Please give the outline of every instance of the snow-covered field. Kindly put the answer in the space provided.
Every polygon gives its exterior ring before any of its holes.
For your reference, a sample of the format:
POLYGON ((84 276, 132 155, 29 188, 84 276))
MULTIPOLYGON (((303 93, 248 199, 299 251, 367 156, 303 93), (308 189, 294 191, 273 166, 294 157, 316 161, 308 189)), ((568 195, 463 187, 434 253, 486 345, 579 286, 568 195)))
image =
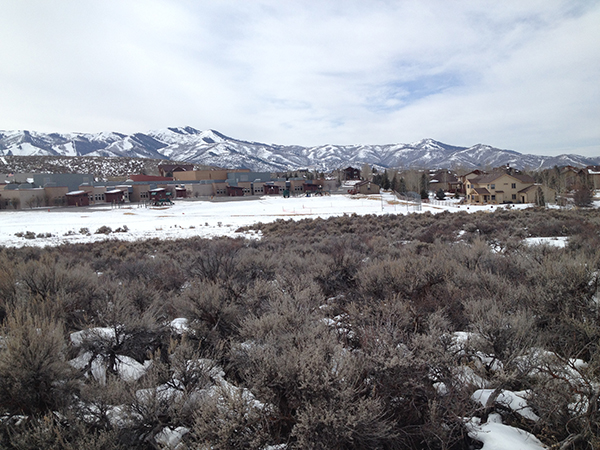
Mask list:
MULTIPOLYGON (((179 200, 172 207, 141 207, 137 204, 126 204, 121 208, 113 210, 109 204, 94 205, 89 207, 49 208, 15 211, 0 210, 0 246, 42 246, 100 241, 106 239, 137 240, 150 238, 171 239, 194 237, 236 236, 239 227, 260 222, 266 223, 281 219, 325 218, 347 214, 404 214, 418 212, 414 204, 399 202, 392 194, 385 193, 381 195, 360 196, 338 195, 318 197, 299 197, 285 199, 281 197, 265 197, 246 199, 219 199, 219 201, 179 200), (128 232, 104 234, 94 234, 102 226, 110 227, 113 231, 126 225, 128 232), (29 239, 15 234, 31 235, 35 232, 36 238, 29 239), (81 233, 82 229, 88 229, 90 234, 81 233), (50 237, 37 237, 50 233, 50 237)), ((455 211, 489 211, 503 206, 473 206, 459 205, 453 200, 422 205, 421 212, 429 211, 435 213, 446 210, 455 211)), ((515 205, 512 207, 525 207, 529 205, 515 205)))

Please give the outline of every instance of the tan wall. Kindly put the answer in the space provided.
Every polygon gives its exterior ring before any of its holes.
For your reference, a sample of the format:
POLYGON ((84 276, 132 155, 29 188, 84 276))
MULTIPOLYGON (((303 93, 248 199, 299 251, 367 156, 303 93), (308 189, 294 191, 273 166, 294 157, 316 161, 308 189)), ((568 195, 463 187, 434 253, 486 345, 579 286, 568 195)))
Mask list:
POLYGON ((177 172, 173 173, 174 179, 179 181, 210 180, 227 180, 227 173, 232 173, 239 172, 246 173, 250 171, 246 169, 238 169, 236 170, 199 170, 193 171, 177 172))
POLYGON ((67 204, 66 195, 68 191, 68 187, 45 187, 44 189, 47 196, 49 200, 49 205, 54 206, 61 206, 67 204))
POLYGON ((500 176, 491 182, 485 183, 473 184, 471 180, 467 182, 467 186, 471 186, 466 188, 467 200, 470 203, 489 203, 496 204, 506 202, 520 203, 528 201, 519 192, 534 183, 525 183, 507 174, 500 176), (490 197, 486 202, 483 195, 475 192, 474 188, 486 188, 490 193, 490 197), (475 200, 470 197, 475 196, 475 200), (495 194, 496 198, 492 199, 495 194))
POLYGON ((26 209, 44 206, 47 206, 47 200, 44 188, 35 188, 31 189, 3 190, 0 192, 2 204, 2 209, 26 209))
POLYGON ((593 182, 594 189, 600 189, 600 174, 598 173, 593 173, 588 175, 591 182, 593 182))
POLYGON ((212 184, 186 184, 186 188, 188 191, 190 197, 209 197, 214 195, 214 190, 212 184))
POLYGON ((130 201, 135 202, 145 201, 149 200, 149 191, 150 187, 149 184, 133 184, 132 187, 132 192, 130 196, 130 201))
POLYGON ((537 188, 541 187, 544 195, 544 199, 545 203, 554 203, 556 200, 556 191, 553 189, 546 186, 540 185, 534 185, 534 188, 529 189, 525 192, 520 194, 520 196, 524 197, 525 203, 535 203, 536 199, 537 188))
POLYGON ((218 196, 224 196, 226 195, 227 187, 227 183, 223 182, 224 183, 212 183, 213 193, 213 195, 218 196))
POLYGON ((377 184, 373 183, 369 183, 358 186, 358 193, 366 195, 371 194, 377 194, 380 192, 380 188, 377 184))

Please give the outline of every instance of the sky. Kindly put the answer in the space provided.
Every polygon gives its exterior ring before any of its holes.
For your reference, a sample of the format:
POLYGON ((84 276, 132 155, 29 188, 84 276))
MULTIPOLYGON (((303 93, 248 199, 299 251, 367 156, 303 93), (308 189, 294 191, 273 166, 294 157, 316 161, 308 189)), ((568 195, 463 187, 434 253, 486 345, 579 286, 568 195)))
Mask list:
POLYGON ((600 0, 223 0, 55 0, 2 0, 0 7, 0 130, 32 130, 44 132, 141 132, 174 126, 191 126, 200 130, 213 129, 237 139, 291 145, 411 143, 427 137, 460 147, 481 143, 525 153, 552 155, 571 153, 600 157, 600 0))

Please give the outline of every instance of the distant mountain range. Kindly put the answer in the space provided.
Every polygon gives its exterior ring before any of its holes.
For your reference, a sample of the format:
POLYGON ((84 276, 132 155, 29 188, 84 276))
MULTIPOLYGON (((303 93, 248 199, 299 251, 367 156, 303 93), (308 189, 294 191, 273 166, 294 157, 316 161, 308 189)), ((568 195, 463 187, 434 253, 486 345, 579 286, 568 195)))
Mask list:
POLYGON ((544 156, 519 153, 511 150, 504 150, 481 144, 470 147, 455 146, 428 139, 409 144, 363 145, 323 145, 311 147, 278 145, 244 141, 232 138, 213 130, 200 131, 191 127, 175 127, 128 135, 114 132, 88 133, 43 133, 31 131, 0 131, 0 156, 15 155, 89 156, 151 158, 230 168, 246 168, 256 171, 274 172, 306 168, 327 171, 351 165, 359 168, 365 163, 386 168, 478 168, 493 167, 508 164, 518 169, 529 169, 534 170, 566 165, 583 166, 600 164, 600 157, 585 157, 577 155, 544 156))

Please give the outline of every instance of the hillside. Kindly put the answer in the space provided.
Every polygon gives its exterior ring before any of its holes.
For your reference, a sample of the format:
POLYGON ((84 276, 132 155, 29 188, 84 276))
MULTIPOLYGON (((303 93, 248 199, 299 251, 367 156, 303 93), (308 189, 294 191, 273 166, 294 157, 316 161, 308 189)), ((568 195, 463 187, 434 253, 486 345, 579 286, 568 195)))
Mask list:
MULTIPOLYGON (((105 179, 111 177, 119 177, 143 173, 150 175, 159 175, 158 164, 174 163, 174 162, 162 159, 152 159, 127 157, 73 156, 50 156, 37 155, 33 156, 6 156, 0 157, 0 173, 91 173, 97 178, 105 179)), ((209 166, 197 165, 197 169, 203 169, 209 166)))
POLYGON ((481 144, 465 147, 446 144, 432 139, 424 139, 410 144, 360 145, 335 145, 331 144, 309 147, 251 142, 232 138, 213 130, 201 131, 191 127, 175 127, 128 135, 113 132, 91 133, 42 133, 31 131, 0 131, 0 156, 14 155, 29 156, 79 156, 96 157, 101 156, 160 159, 222 167, 239 168, 271 172, 302 168, 308 168, 326 172, 349 165, 360 166, 365 163, 387 168, 482 168, 509 164, 515 168, 534 170, 566 165, 581 166, 600 164, 600 157, 591 158, 575 155, 545 156, 526 154, 481 144))

